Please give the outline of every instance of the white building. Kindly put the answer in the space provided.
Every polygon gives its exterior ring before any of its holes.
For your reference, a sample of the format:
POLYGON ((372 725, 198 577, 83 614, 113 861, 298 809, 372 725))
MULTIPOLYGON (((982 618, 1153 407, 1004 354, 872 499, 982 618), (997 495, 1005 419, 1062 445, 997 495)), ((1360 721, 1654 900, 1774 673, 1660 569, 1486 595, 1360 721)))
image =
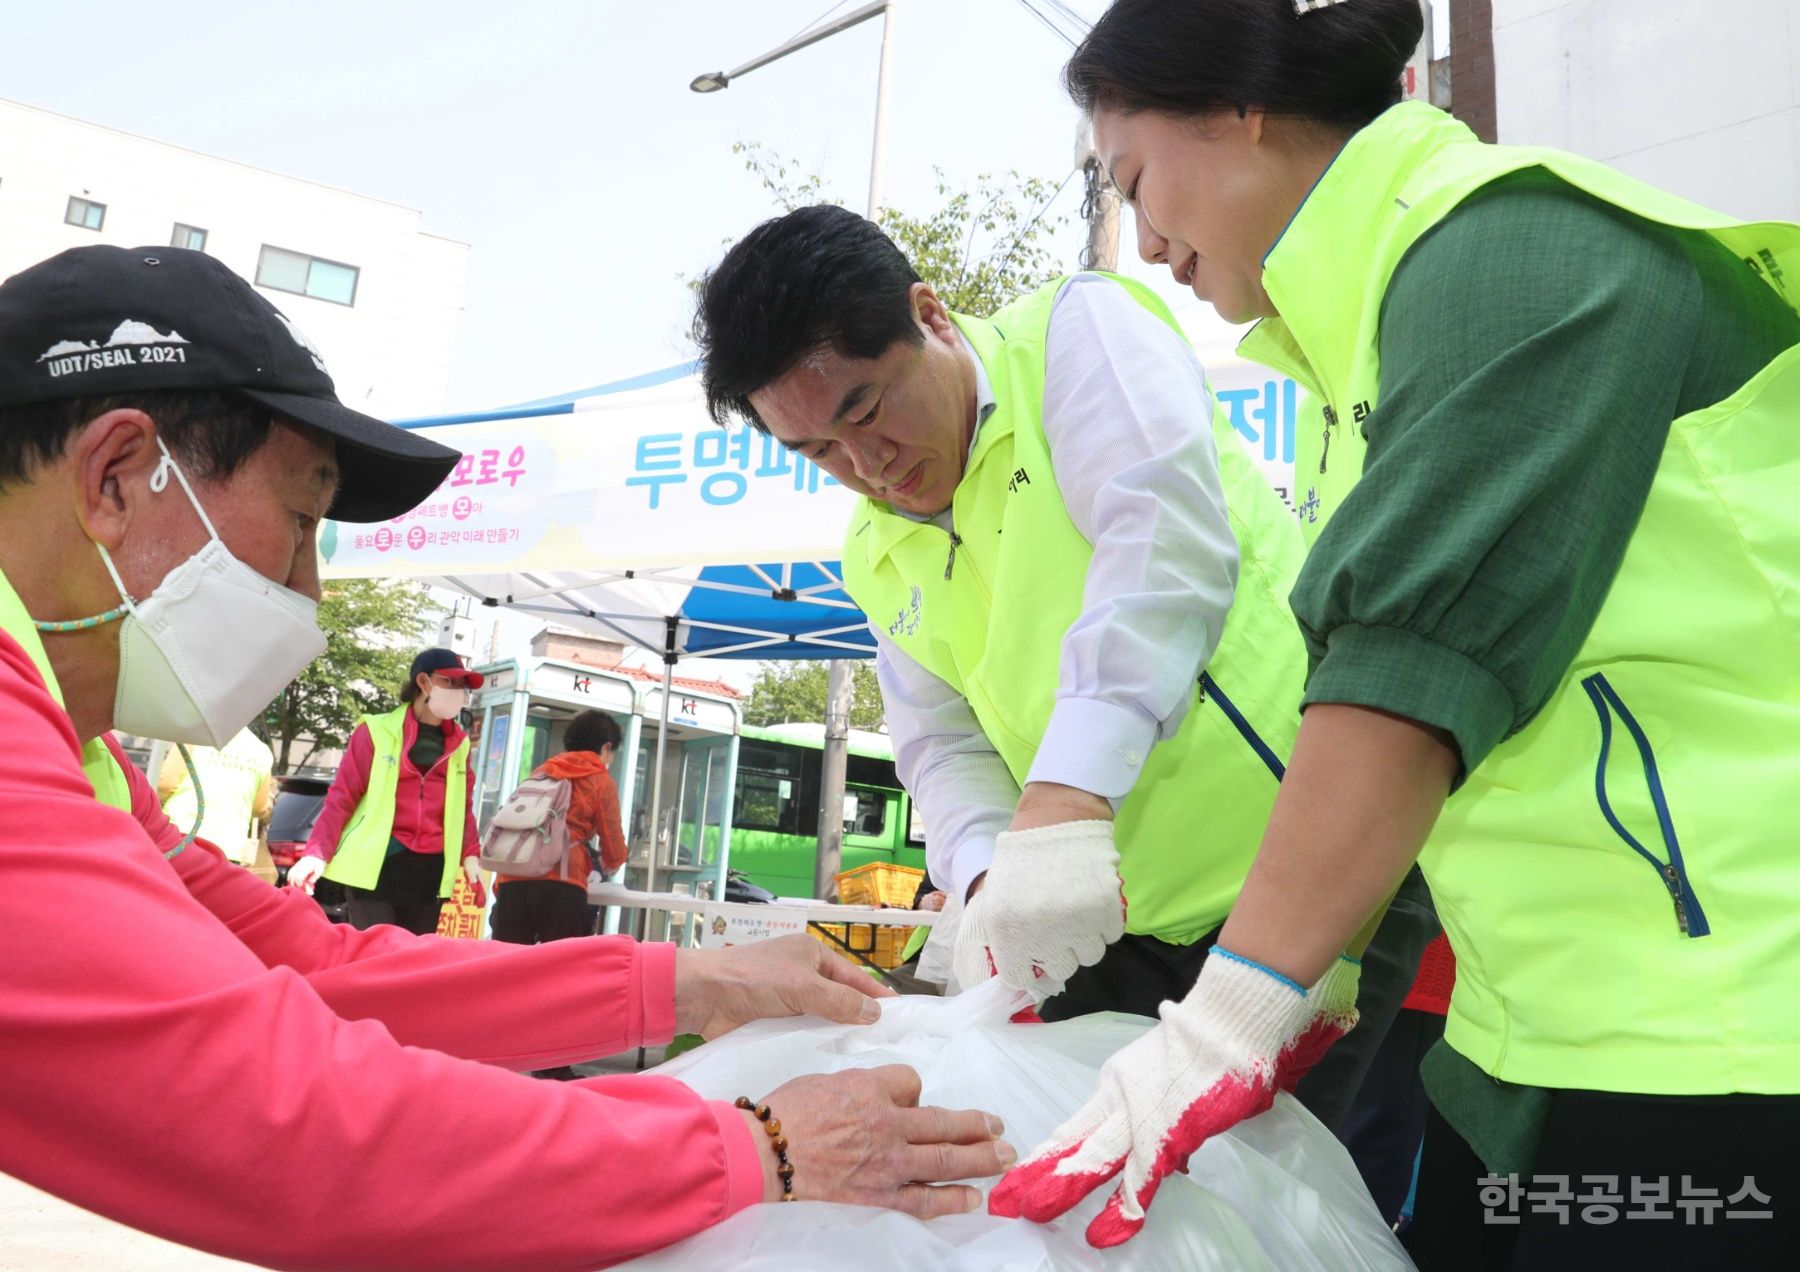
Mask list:
POLYGON ((72 246, 92 243, 200 247, 252 282, 321 348, 344 403, 377 416, 396 417, 443 410, 463 307, 469 245, 422 231, 420 211, 215 157, 0 99, 0 278, 72 246))
POLYGON ((1609 163, 1630 175, 1743 219, 1800 219, 1800 5, 1791 0, 1491 0, 1493 97, 1498 142, 1554 145, 1609 163))

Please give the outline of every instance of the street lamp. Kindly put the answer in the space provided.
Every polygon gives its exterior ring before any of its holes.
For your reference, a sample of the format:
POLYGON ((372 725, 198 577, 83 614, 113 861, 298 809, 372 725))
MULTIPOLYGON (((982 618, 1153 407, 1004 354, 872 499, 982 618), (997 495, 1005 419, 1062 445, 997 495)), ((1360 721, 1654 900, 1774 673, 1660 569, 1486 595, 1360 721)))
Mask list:
POLYGON ((834 21, 802 35, 731 70, 703 73, 692 80, 689 87, 695 93, 711 93, 723 90, 741 76, 879 15, 885 15, 878 76, 877 97, 867 208, 869 219, 877 217, 882 190, 889 77, 895 8, 897 0, 875 0, 834 21))

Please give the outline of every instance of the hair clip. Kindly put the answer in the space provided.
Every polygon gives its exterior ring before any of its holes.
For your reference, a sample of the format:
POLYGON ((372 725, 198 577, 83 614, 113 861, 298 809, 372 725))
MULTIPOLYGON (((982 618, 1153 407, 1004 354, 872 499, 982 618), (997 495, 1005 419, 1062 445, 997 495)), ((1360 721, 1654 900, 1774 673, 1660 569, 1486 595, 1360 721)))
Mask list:
POLYGON ((1303 17, 1309 13, 1318 11, 1346 1, 1344 0, 1293 0, 1296 16, 1303 17))

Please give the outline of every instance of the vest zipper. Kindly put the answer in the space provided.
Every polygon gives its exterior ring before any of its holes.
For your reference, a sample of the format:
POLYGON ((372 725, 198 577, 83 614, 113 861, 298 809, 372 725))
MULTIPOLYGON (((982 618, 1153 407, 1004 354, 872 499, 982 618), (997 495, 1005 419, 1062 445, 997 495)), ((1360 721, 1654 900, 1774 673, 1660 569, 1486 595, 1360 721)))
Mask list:
POLYGON ((1332 405, 1326 404, 1323 408, 1323 414, 1325 425, 1322 431, 1323 442, 1318 473, 1323 474, 1327 471, 1327 463, 1330 443, 1332 434, 1331 430, 1337 426, 1338 421, 1332 405))
POLYGON ((1698 898, 1689 881, 1653 751, 1645 733, 1603 673, 1597 673, 1584 678, 1581 683, 1599 717, 1601 740, 1595 778, 1596 795, 1602 814, 1616 834, 1657 870, 1660 879, 1671 898, 1679 931, 1683 936, 1696 938, 1710 935, 1710 926, 1698 898), (1612 739, 1612 718, 1615 713, 1630 734, 1641 757, 1646 782, 1669 860, 1659 861, 1620 821, 1607 795, 1606 772, 1612 739))
POLYGON ((950 544, 943 576, 945 581, 951 580, 955 562, 957 550, 963 542, 959 535, 953 529, 948 532, 950 544))
POLYGON ((1665 883, 1672 897, 1678 927, 1683 936, 1691 935, 1686 907, 1682 894, 1681 877, 1672 865, 1665 865, 1662 870, 1665 883))
POLYGON ((1203 671, 1199 678, 1199 700, 1203 705, 1209 695, 1278 782, 1285 779, 1285 766, 1270 746, 1263 740, 1240 710, 1221 690, 1209 671, 1203 671))

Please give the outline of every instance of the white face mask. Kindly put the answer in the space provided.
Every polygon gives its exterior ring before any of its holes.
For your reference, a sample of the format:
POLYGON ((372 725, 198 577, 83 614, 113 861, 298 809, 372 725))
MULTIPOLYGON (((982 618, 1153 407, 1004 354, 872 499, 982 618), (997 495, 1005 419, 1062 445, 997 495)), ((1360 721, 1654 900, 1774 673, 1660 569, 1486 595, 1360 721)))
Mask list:
POLYGON ((138 603, 129 596, 105 547, 96 545, 124 601, 114 725, 122 731, 165 740, 223 747, 327 647, 316 620, 317 602, 268 579, 230 554, 160 437, 164 459, 151 478, 151 491, 163 492, 172 472, 209 533, 209 542, 169 573, 148 598, 138 603))
POLYGON ((427 697, 426 706, 433 714, 441 719, 452 719, 459 715, 466 706, 468 695, 466 689, 442 686, 434 684, 427 697))

